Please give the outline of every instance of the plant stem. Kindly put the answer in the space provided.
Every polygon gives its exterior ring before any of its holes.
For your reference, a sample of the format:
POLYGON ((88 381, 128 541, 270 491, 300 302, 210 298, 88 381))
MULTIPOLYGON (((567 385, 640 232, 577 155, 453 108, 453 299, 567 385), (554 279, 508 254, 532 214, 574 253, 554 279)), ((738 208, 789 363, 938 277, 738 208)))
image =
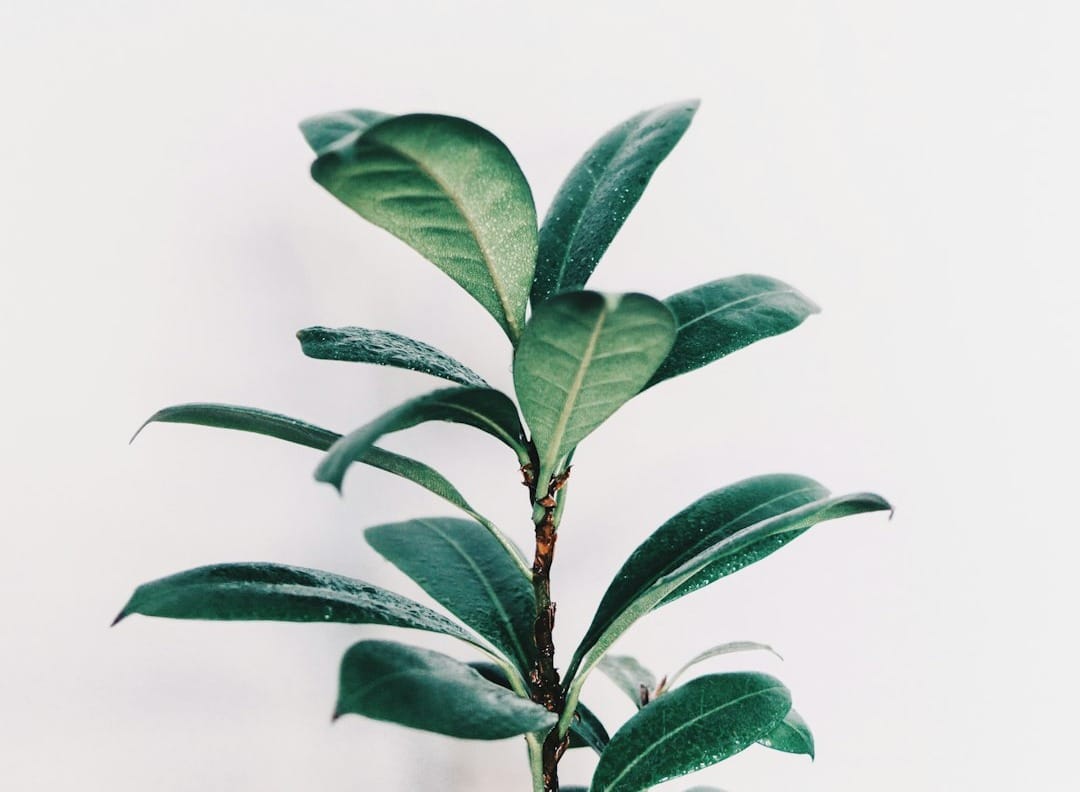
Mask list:
MULTIPOLYGON (((557 498, 569 475, 568 470, 549 481, 542 497, 536 498, 537 492, 532 492, 534 499, 535 553, 532 571, 532 579, 536 605, 534 628, 534 639, 537 651, 535 665, 531 675, 532 699, 557 715, 562 715, 564 701, 559 674, 555 666, 555 651, 553 637, 556 607, 551 599, 550 576, 557 536, 557 498)), ((568 744, 568 737, 560 738, 558 728, 554 728, 545 736, 540 753, 543 792, 559 792, 557 765, 568 744)))

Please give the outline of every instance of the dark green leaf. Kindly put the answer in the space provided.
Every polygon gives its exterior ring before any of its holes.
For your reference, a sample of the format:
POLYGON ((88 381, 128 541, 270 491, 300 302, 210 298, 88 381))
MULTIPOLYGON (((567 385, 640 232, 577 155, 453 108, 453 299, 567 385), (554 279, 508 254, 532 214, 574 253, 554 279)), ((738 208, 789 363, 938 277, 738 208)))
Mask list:
POLYGON ((392 642, 364 641, 353 645, 343 657, 335 717, 351 713, 460 738, 493 740, 549 728, 556 717, 539 705, 485 679, 473 668, 444 654, 392 642))
POLYGON ((808 726, 799 714, 794 710, 790 710, 782 722, 771 732, 757 741, 761 744, 772 749, 789 753, 809 755, 813 760, 814 756, 814 741, 813 736, 808 726))
POLYGON ((666 687, 673 687, 680 676, 693 666, 713 657, 739 652, 760 650, 770 652, 779 659, 783 659, 772 647, 759 643, 747 641, 738 641, 734 642, 728 642, 712 647, 697 655, 668 677, 666 687))
POLYGON ((450 518, 427 518, 377 526, 365 530, 365 538, 374 549, 416 582, 440 604, 489 641, 526 674, 532 667, 535 654, 532 629, 535 616, 535 600, 532 585, 517 560, 484 528, 474 521, 450 518))
POLYGON ((564 677, 570 684, 568 698, 573 703, 587 674, 611 644, 637 620, 663 602, 669 602, 767 556, 817 523, 853 514, 891 509, 890 505, 879 496, 865 493, 829 498, 822 486, 802 476, 774 475, 748 479, 706 496, 665 523, 632 554, 607 590, 590 627, 576 652, 564 677))
POLYGON ((301 121, 299 126, 308 144, 317 155, 321 155, 336 147, 346 147, 352 144, 368 127, 393 117, 388 114, 366 109, 354 109, 318 115, 301 121))
POLYGON ((578 162, 558 191, 540 231, 538 262, 531 297, 534 307, 558 293, 582 288, 611 242, 640 198, 655 170, 683 135, 698 107, 697 100, 670 104, 638 114, 608 132, 578 162))
POLYGON ((654 298, 639 294, 605 295, 594 292, 573 292, 552 299, 535 309, 515 354, 513 371, 516 394, 540 456, 540 477, 556 473, 555 467, 577 444, 638 392, 667 354, 674 337, 674 321, 669 310, 654 298))
POLYGON ((355 327, 335 328, 311 327, 300 330, 297 335, 305 355, 318 359, 371 363, 408 369, 440 377, 465 386, 489 387, 480 375, 440 350, 427 344, 393 332, 355 327))
MULTIPOLYGON (((145 422, 143 426, 156 421, 195 424, 250 432, 274 437, 321 450, 328 450, 342 435, 283 415, 256 409, 220 404, 204 404, 194 403, 174 406, 161 410, 145 422)), ((460 508, 487 528, 497 540, 520 560, 522 552, 489 520, 475 510, 452 484, 433 468, 416 460, 372 446, 361 454, 359 461, 414 482, 460 508)), ((519 562, 523 569, 528 569, 523 559, 519 562)))
POLYGON ((334 443, 316 470, 316 479, 333 484, 340 491, 345 472, 354 461, 362 460, 364 455, 382 435, 409 428, 428 421, 444 421, 462 423, 478 428, 497 438, 516 452, 520 464, 525 464, 529 458, 516 408, 506 395, 489 388, 462 387, 442 389, 411 400, 389 411, 334 443))
POLYGON ((534 273, 537 247, 536 212, 530 188, 512 155, 493 134, 463 119, 435 115, 417 114, 397 117, 368 128, 349 146, 336 145, 317 159, 311 170, 316 181, 357 213, 403 240, 449 275, 485 307, 516 343, 524 325, 525 309, 534 273))
POLYGON ((652 377, 647 388, 669 378, 697 369, 757 341, 789 331, 820 310, 814 303, 790 286, 776 279, 758 275, 740 275, 701 285, 669 297, 664 302, 676 317, 677 335, 671 351, 652 377))
POLYGON ((590 789, 594 792, 635 792, 719 762, 737 753, 773 731, 790 709, 790 694, 779 681, 766 675, 743 672, 700 677, 657 699, 635 715, 612 737, 597 766, 590 789))
POLYGON ((322 571, 268 563, 235 563, 200 567, 140 585, 113 624, 133 614, 180 619, 307 622, 371 624, 411 628, 446 634, 479 646, 479 639, 456 623, 428 608, 404 597, 361 581, 322 571))
MULTIPOLYGON (((583 704, 579 702, 569 730, 569 749, 589 747, 601 754, 609 739, 605 728, 596 715, 583 704)), ((510 687, 505 671, 493 662, 474 661, 467 664, 476 670, 486 679, 503 687, 510 687)))
POLYGON ((644 667, 632 656, 605 654, 597 664, 597 669, 609 677, 619 689, 626 693, 639 709, 644 705, 642 687, 644 687, 646 694, 650 694, 657 689, 657 681, 653 673, 644 667))

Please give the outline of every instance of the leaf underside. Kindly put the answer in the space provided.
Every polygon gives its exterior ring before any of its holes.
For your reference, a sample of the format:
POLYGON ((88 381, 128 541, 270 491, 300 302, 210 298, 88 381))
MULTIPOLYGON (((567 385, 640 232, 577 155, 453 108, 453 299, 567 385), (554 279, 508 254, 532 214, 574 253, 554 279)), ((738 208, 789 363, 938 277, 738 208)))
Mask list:
POLYGON ((513 156, 495 136, 469 121, 444 115, 415 114, 395 117, 367 128, 347 146, 336 145, 318 157, 312 167, 312 177, 343 203, 374 224, 394 234, 450 276, 471 295, 498 321, 512 341, 516 342, 524 325, 525 309, 533 277, 537 247, 537 220, 531 190, 513 156))
POLYGON ((771 749, 788 753, 809 755, 813 760, 815 753, 814 739, 811 731, 804 719, 792 708, 781 723, 768 734, 757 740, 760 744, 771 749))
POLYGON ((654 674, 632 656, 605 654, 597 664, 597 669, 603 673, 622 691, 633 701, 636 707, 640 709, 644 704, 642 700, 642 687, 649 692, 655 691, 657 687, 657 681, 654 674))
POLYGON ((548 728, 555 722, 555 715, 537 704, 485 679, 472 667, 441 653, 393 642, 381 641, 363 641, 351 646, 342 659, 336 717, 351 713, 464 739, 496 740, 548 728))
POLYGON ((345 147, 353 143, 368 127, 389 119, 391 115, 377 111, 365 109, 353 109, 322 114, 305 119, 298 124, 305 139, 317 156, 326 153, 337 146, 345 147))

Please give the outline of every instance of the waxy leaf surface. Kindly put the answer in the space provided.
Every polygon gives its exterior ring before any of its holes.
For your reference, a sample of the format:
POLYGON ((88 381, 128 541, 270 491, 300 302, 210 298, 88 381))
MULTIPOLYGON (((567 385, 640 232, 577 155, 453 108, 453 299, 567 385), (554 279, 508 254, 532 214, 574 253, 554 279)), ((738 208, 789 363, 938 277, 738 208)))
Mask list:
POLYGON ((428 518, 375 526, 364 531, 367 542, 380 554, 417 583, 433 598, 475 631, 488 640, 525 673, 532 667, 535 651, 532 634, 536 606, 532 585, 515 558, 483 527, 474 521, 450 518, 428 518))
POLYGON ((575 292, 557 296, 535 309, 516 352, 513 369, 515 388, 521 408, 539 453, 540 475, 557 473, 555 466, 583 439, 641 389, 669 351, 674 337, 674 320, 668 309, 655 299, 641 294, 605 295, 594 292, 575 292))
POLYGON ((809 755, 813 760, 814 756, 814 739, 811 731, 801 716, 794 710, 790 710, 785 718, 772 732, 757 741, 766 747, 788 753, 809 755))
POLYGON ((323 571, 268 563, 235 563, 199 567, 140 585, 117 618, 117 622, 133 614, 180 619, 347 623, 404 627, 445 634, 478 645, 480 641, 461 626, 421 604, 384 589, 350 578, 323 571))
POLYGON ((317 326, 300 330, 297 335, 305 355, 318 359, 370 363, 407 369, 429 374, 466 386, 489 387, 480 375, 447 354, 428 344, 393 332, 356 327, 332 328, 317 326))
POLYGON ((381 641, 364 641, 351 646, 342 660, 338 700, 334 717, 352 713, 464 739, 495 740, 549 728, 556 717, 539 705, 487 680, 472 667, 441 653, 397 643, 381 641))
POLYGON ((347 146, 336 145, 318 158, 311 168, 314 179, 342 202, 374 224, 394 234, 442 269, 488 310, 515 343, 521 333, 534 272, 537 247, 537 219, 531 191, 513 156, 494 135, 469 121, 446 116, 416 114, 399 116, 371 126, 347 146))
POLYGON ((769 676, 755 673, 733 673, 700 677, 660 697, 642 709, 613 735, 598 764, 590 788, 591 792, 636 792, 721 761, 748 747, 775 728, 790 709, 791 695, 779 681, 769 676))
POLYGON ((682 137, 699 105, 696 100, 670 104, 640 113, 606 133, 577 163, 558 191, 540 230, 538 260, 531 298, 534 308, 555 294, 581 289, 641 196, 655 170, 682 137))
POLYGON ((394 117, 385 113, 364 109, 353 109, 322 114, 302 120, 299 126, 305 139, 316 155, 322 155, 336 146, 350 146, 365 131, 371 126, 394 117))
POLYGON ((505 394, 489 388, 461 387, 438 390, 411 400, 387 412, 334 443, 316 470, 316 479, 333 484, 339 491, 347 468, 355 461, 359 461, 378 439, 387 434, 409 428, 428 421, 443 421, 467 424, 494 436, 516 452, 521 465, 529 459, 517 410, 513 403, 505 394))
POLYGON ((699 368, 757 341, 789 331, 820 310, 816 305, 789 285, 769 277, 757 275, 740 275, 700 285, 667 298, 663 303, 675 314, 677 334, 671 351, 650 380, 649 387, 661 381, 699 368))

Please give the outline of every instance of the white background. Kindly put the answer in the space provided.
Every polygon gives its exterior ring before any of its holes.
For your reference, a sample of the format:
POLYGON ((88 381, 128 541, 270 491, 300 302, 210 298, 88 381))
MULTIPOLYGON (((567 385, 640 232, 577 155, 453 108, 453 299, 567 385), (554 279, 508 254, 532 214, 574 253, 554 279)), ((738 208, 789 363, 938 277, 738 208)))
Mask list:
MULTIPOLYGON (((663 295, 724 275, 759 271, 792 282, 825 308, 801 328, 651 391, 615 415, 580 451, 555 574, 562 665, 621 559, 661 521, 709 490, 747 475, 775 471, 806 472, 837 491, 876 489, 898 506, 893 521, 874 515, 824 525, 768 560, 644 620, 617 645, 662 673, 718 640, 766 640, 783 654, 713 660, 710 671, 749 666, 782 676, 818 737, 818 761, 754 749, 664 790, 708 783, 741 792, 1068 789, 1075 764, 1075 532, 1078 212, 1077 13, 1070 2, 712 2, 708 3, 38 2, 4 0, 0 17, 0 341, 4 438, 0 475, 0 784, 11 790, 526 790, 523 745, 466 743, 352 717, 330 726, 339 655, 358 635, 409 639, 466 657, 449 639, 346 626, 211 624, 133 618, 112 631, 106 627, 137 583, 207 562, 269 560, 329 568, 422 596, 362 543, 361 528, 378 522, 449 512, 441 501, 376 471, 353 469, 342 500, 311 479, 316 453, 260 437, 159 424, 126 446, 139 421, 164 404, 206 399, 268 407, 344 431, 438 382, 418 374, 304 359, 292 334, 307 324, 389 327, 439 345, 508 389, 508 347, 493 321, 443 275, 393 238, 352 215, 308 179, 309 153, 294 125, 305 115, 352 106, 460 114, 494 130, 517 155, 543 212, 563 175, 597 135, 640 109, 692 95, 704 100, 698 116, 609 251, 591 284, 663 295)), ((520 541, 528 541, 527 509, 510 457, 487 437, 457 426, 423 426, 387 442, 434 464, 520 541)), ((632 708, 599 676, 585 690, 613 730, 632 708)), ((564 762, 564 782, 586 783, 593 759, 581 750, 564 762)))

